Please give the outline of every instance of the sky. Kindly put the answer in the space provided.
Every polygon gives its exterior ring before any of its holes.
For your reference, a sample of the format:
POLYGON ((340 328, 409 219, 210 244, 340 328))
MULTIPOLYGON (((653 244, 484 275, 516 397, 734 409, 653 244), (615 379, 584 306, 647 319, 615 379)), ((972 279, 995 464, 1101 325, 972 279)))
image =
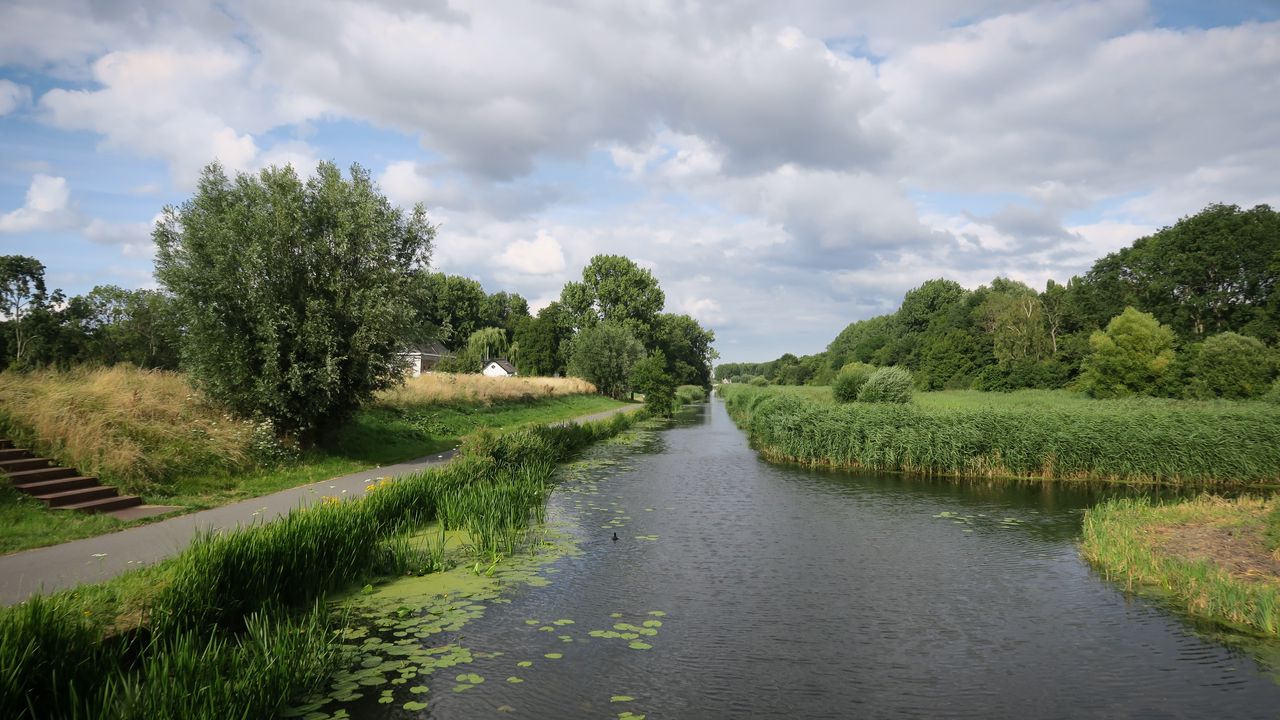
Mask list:
POLYGON ((366 167, 389 199, 407 208, 421 202, 439 228, 431 267, 480 280, 488 292, 517 291, 540 309, 598 253, 624 254, 652 271, 666 292, 666 311, 690 314, 715 331, 722 361, 756 361, 821 351, 847 323, 894 310, 907 289, 943 276, 975 288, 1001 275, 1039 286, 1086 271, 1095 259, 1215 202, 1280 205, 1280 1, 1108 0, 1099 1, 925 0, 680 2, 663 0, 381 0, 347 1, 0 0, 0 254, 33 255, 46 265, 48 283, 75 295, 102 284, 153 288, 151 229, 162 207, 189 199, 202 166, 216 159, 230 170, 248 172, 289 162, 305 175, 321 160, 366 167))

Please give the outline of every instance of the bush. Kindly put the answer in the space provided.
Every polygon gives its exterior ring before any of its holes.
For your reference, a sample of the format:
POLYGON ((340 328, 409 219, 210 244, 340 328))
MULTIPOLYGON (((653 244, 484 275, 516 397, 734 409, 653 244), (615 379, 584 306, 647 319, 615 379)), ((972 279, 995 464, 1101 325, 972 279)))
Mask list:
POLYGON ((1280 404, 1280 379, 1277 379, 1272 385, 1270 390, 1267 394, 1263 396, 1262 400, 1275 404, 1280 404))
POLYGON ((1083 363, 1082 381, 1083 389, 1091 396, 1101 398, 1114 398, 1135 395, 1154 395, 1163 392, 1167 387, 1174 358, 1174 332, 1158 322, 1153 315, 1129 307, 1109 322, 1105 331, 1094 332, 1090 338, 1092 352, 1083 363))
POLYGON ((1275 362, 1272 352, 1258 339, 1229 332, 1225 332, 1208 337, 1188 363, 1189 381, 1185 392, 1192 397, 1219 397, 1231 399, 1246 399, 1260 396, 1267 392, 1274 372, 1275 362))
POLYGON ((763 376, 753 376, 749 382, 750 385, 760 387, 767 386, 769 383, 767 378, 763 376))
POLYGON ((858 393, 867 381, 876 370, 874 366, 859 362, 853 362, 842 367, 835 381, 833 388, 833 398, 838 402, 852 402, 858 399, 858 393))
POLYGON ((1049 389, 1060 388, 1067 384, 1070 369, 1067 365, 1052 359, 1043 361, 1026 360, 986 366, 973 381, 973 389, 987 391, 1011 392, 1016 390, 1032 388, 1049 389))
POLYGON ((878 369, 869 377, 858 392, 857 398, 858 402, 879 403, 909 403, 912 396, 912 377, 909 371, 901 367, 893 366, 878 369))

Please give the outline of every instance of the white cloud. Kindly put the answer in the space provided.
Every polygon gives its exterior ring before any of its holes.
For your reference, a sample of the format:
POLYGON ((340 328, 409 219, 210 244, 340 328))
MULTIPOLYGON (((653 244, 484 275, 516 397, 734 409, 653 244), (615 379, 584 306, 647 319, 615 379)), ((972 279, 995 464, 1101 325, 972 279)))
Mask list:
POLYGON ((24 206, 0 216, 0 232, 12 233, 60 229, 73 225, 76 221, 76 215, 70 206, 70 191, 65 178, 40 174, 33 177, 26 194, 24 206))
POLYGON ((0 116, 6 115, 30 103, 31 99, 30 88, 0 77, 0 116))
POLYGON ((566 266, 563 251, 558 241, 545 232, 539 232, 534 240, 517 240, 511 243, 498 259, 498 263, 503 267, 526 275, 550 275, 563 272, 566 266))

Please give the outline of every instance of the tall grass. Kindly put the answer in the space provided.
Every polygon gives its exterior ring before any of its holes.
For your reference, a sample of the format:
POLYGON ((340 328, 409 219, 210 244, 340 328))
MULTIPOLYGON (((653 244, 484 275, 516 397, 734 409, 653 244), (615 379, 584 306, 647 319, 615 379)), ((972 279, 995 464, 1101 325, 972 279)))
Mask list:
POLYGON ((408 378, 402 386, 379 393, 376 400, 379 405, 403 409, 426 405, 486 405, 499 403, 522 402, 551 397, 582 394, 595 394, 596 388, 590 383, 579 378, 515 377, 494 378, 481 375, 445 373, 427 373, 415 378, 408 378))
POLYGON ((1010 476, 1050 479, 1088 479, 1220 485, 1275 482, 1280 479, 1280 409, 1263 403, 1131 403, 1126 401, 1046 402, 1024 406, 1008 402, 981 406, 970 403, 950 406, 917 402, 907 405, 834 405, 797 394, 734 384, 720 389, 728 408, 763 453, 773 458, 812 464, 941 475, 1010 476))
POLYGON ((319 601, 327 592, 381 575, 425 570, 421 553, 413 552, 404 538, 437 517, 443 527, 466 530, 480 556, 488 562, 520 550, 530 524, 540 520, 554 465, 589 444, 622 431, 637 419, 633 412, 594 423, 536 427, 505 434, 481 433, 464 445, 461 456, 449 465, 378 485, 361 499, 329 502, 295 511, 275 522, 225 533, 201 535, 186 551, 151 572, 144 606, 130 610, 126 629, 113 614, 90 613, 74 591, 36 599, 0 612, 0 717, 133 717, 267 718, 290 699, 309 691, 334 659, 319 601))
POLYGON ((676 390, 676 402, 683 405, 684 404, 700 402, 705 400, 707 396, 706 390, 702 387, 695 385, 679 385, 676 390))
POLYGON ((253 465, 254 424, 233 418, 206 401, 179 373, 121 367, 23 373, 0 372, 0 432, 19 443, 81 470, 122 484, 131 491, 139 492, 183 474, 248 471, 253 465))
POLYGON ((1154 505, 1145 499, 1113 499, 1086 511, 1083 525, 1082 554, 1109 579, 1123 583, 1128 590, 1149 591, 1174 598, 1190 614, 1217 620, 1272 636, 1280 635, 1280 580, 1237 576, 1209 560, 1193 560, 1175 556, 1161 549, 1158 542, 1160 527, 1174 533, 1191 524, 1225 526, 1239 533, 1242 520, 1249 524, 1261 523, 1262 501, 1254 498, 1231 500, 1203 496, 1194 500, 1165 505, 1154 505))

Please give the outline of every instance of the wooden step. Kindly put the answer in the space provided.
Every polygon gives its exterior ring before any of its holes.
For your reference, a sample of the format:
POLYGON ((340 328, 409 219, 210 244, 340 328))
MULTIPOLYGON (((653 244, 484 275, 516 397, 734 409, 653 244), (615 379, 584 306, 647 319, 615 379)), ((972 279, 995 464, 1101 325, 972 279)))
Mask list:
POLYGON ((15 489, 33 495, 40 495, 95 486, 100 485, 96 477, 73 476, 69 477, 29 482, 14 485, 15 489))
POLYGON ((8 449, 14 447, 13 442, 7 439, 0 438, 0 449, 8 449))
POLYGON ((78 472, 72 468, 58 467, 45 467, 37 469, 12 472, 8 472, 7 476, 10 482, 15 485, 33 482, 78 476, 78 472))
POLYGON ((114 487, 98 486, 82 488, 38 495, 34 497, 52 507, 80 504, 88 501, 107 498, 116 497, 118 493, 114 487))
POLYGON ((87 512, 105 512, 123 509, 142 505, 142 498, 135 496, 125 495, 86 501, 80 503, 58 506, 54 509, 63 510, 77 510, 87 512))
POLYGON ((18 448, 5 448, 0 450, 0 461, 32 458, 35 456, 26 449, 18 448))
POLYGON ((29 457, 29 458, 4 460, 0 460, 0 472, 12 475, 14 472, 51 467, 52 462, 47 458, 29 457))

